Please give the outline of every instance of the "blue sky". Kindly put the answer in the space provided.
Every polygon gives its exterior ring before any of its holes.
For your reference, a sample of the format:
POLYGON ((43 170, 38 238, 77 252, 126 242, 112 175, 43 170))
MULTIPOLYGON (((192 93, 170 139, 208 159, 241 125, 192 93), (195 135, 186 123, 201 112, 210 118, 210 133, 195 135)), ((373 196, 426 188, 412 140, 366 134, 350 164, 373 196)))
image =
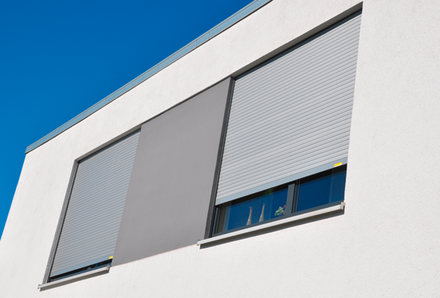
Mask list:
POLYGON ((0 233, 2 233, 18 181, 25 156, 26 147, 88 108, 216 25, 251 2, 253 0, 234 0, 212 1, 201 0, 183 1, 137 1, 133 0, 119 1, 28 1, 6 1, 0 1, 0 118, 1 140, 0 153, 3 159, 0 165, 0 233))

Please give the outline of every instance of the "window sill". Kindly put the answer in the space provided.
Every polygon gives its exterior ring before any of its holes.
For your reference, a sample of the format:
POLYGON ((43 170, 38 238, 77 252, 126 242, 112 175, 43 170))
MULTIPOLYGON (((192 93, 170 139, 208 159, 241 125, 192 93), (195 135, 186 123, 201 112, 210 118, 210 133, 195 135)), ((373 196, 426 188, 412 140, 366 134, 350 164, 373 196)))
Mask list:
POLYGON ((337 205, 317 210, 295 216, 293 216, 283 219, 265 224, 260 225, 246 229, 221 235, 206 239, 198 241, 197 244, 199 246, 220 241, 235 237, 252 233, 274 227, 306 219, 311 218, 317 216, 344 210, 345 206, 345 202, 342 202, 338 205, 337 205))
POLYGON ((109 272, 110 268, 110 265, 108 265, 105 267, 79 274, 69 277, 48 283, 40 284, 36 287, 39 289, 43 289, 66 283, 68 283, 92 276, 97 275, 103 274, 109 272))

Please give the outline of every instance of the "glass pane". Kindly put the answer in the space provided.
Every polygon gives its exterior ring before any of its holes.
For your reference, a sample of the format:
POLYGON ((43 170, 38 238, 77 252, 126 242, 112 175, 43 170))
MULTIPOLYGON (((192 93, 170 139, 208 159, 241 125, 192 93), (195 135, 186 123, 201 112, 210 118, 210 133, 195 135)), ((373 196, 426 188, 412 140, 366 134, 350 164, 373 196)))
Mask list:
POLYGON ((296 212, 301 211, 339 201, 343 201, 344 196, 346 173, 346 167, 341 167, 321 173, 301 180, 297 192, 297 205, 296 212))
POLYGON ((287 196, 287 187, 280 189, 272 189, 246 199, 240 200, 222 205, 219 224, 217 233, 219 233, 246 226, 266 221, 273 218, 285 216, 287 196))
POLYGON ((345 168, 340 171, 335 171, 332 176, 332 183, 330 187, 330 203, 332 202, 343 201, 344 199, 345 188, 346 176, 346 168, 345 168))

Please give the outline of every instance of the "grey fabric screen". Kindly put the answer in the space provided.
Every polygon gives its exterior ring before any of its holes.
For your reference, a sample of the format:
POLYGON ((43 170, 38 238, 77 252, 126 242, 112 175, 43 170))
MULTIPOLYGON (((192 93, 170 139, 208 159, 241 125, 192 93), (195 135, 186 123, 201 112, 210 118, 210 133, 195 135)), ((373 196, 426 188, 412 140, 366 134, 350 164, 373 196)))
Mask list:
POLYGON ((107 260, 113 255, 116 242, 134 160, 140 132, 136 132, 109 146, 79 162, 75 177, 67 210, 53 264, 50 276, 55 276, 107 260))
POLYGON ((361 16, 360 12, 355 14, 253 70, 238 78, 235 83, 218 187, 216 204, 220 204, 246 195, 294 180, 306 175, 332 167, 335 163, 346 162, 348 147, 354 88, 361 16))

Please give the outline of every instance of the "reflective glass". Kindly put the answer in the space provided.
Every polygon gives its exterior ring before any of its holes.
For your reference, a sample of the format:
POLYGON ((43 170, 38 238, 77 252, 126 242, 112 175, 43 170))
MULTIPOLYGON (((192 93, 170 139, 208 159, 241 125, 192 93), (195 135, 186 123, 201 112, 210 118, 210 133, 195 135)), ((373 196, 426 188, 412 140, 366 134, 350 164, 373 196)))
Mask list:
POLYGON ((266 221, 278 217, 284 216, 286 211, 287 193, 287 187, 279 189, 271 189, 251 197, 222 205, 217 233, 219 233, 254 224, 266 221))
POLYGON ((290 183, 290 187, 293 191, 288 195, 288 186, 282 186, 262 192, 218 206, 219 214, 218 221, 216 225, 217 229, 214 234, 225 232, 253 225, 273 219, 291 215, 298 212, 326 205, 330 203, 343 201, 344 197, 346 174, 346 165, 335 168, 290 183), (286 209, 289 205, 289 210, 286 209))
POLYGON ((346 167, 341 167, 328 171, 300 180, 297 191, 297 203, 296 212, 305 210, 338 201, 344 200, 344 196, 346 173, 346 167))

